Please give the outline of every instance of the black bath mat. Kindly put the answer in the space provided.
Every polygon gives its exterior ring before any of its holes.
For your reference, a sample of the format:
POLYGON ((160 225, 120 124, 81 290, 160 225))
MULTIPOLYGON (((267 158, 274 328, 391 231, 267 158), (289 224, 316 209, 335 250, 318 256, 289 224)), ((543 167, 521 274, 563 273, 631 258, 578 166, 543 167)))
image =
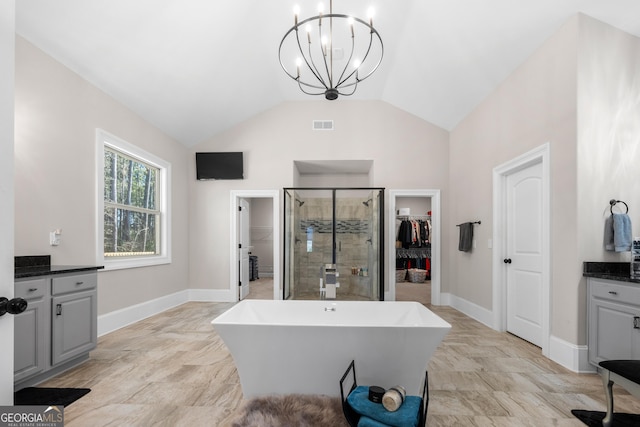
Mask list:
MULTIPOLYGON (((605 412, 580 410, 575 409, 571 411, 573 415, 579 419, 588 426, 593 427, 602 427, 602 421, 606 415, 605 412)), ((614 413, 612 427, 635 427, 640 426, 640 415, 623 413, 614 413)))
POLYGON ((27 387, 14 393, 14 405, 46 405, 59 406, 57 405, 67 406, 74 402, 91 391, 89 388, 49 388, 27 387))

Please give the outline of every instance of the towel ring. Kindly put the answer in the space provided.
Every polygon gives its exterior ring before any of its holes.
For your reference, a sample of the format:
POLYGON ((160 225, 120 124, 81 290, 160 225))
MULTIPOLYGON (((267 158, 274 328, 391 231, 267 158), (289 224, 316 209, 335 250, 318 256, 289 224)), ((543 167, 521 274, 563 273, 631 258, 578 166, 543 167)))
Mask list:
POLYGON ((623 201, 619 200, 611 199, 609 203, 610 203, 610 211, 612 215, 613 213, 613 206, 617 204, 617 203, 621 203, 625 205, 626 211, 624 212, 625 214, 628 213, 628 205, 623 201))

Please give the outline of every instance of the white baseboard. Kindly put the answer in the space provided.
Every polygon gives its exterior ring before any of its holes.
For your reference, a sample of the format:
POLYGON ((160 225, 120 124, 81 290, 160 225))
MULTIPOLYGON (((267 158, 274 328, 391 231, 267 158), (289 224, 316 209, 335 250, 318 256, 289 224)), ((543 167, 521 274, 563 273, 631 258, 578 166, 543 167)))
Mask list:
MULTIPOLYGON (((575 372, 582 373, 588 373, 595 372, 595 368, 588 362, 588 347, 576 345, 551 335, 549 346, 549 359, 575 372)), ((493 326, 493 312, 457 296, 446 293, 441 293, 441 304, 450 306, 470 317, 478 321, 495 330, 493 326)))
POLYGON ((582 373, 589 373, 596 372, 595 367, 588 362, 588 347, 583 345, 575 345, 552 335, 550 338, 549 358, 555 362, 575 372, 582 373))
POLYGON ((492 328, 493 318, 493 312, 476 304, 449 293, 441 293, 441 304, 450 306, 470 317, 478 321, 491 328, 492 328))
POLYGON ((98 316, 97 333, 101 336, 160 313, 169 309, 191 301, 208 302, 235 302, 234 295, 230 290, 187 289, 189 290, 182 291, 128 307, 98 316))
POLYGON ((185 290, 155 299, 98 316, 97 332, 99 337, 103 335, 134 323, 159 313, 187 302, 189 299, 188 291, 185 290))
POLYGON ((189 297, 188 301, 209 302, 235 302, 236 300, 235 296, 231 290, 227 289, 190 289, 186 292, 188 292, 189 297))

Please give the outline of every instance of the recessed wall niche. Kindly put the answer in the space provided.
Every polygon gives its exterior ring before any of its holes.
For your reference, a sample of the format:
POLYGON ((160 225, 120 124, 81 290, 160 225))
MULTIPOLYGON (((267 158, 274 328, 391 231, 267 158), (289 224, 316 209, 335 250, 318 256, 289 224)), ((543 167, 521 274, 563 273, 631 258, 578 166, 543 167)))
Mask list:
POLYGON ((359 187, 373 187, 373 181, 372 171, 373 165, 373 160, 296 160, 294 163, 294 186, 302 188, 305 187, 309 188, 348 187, 352 188, 359 187))

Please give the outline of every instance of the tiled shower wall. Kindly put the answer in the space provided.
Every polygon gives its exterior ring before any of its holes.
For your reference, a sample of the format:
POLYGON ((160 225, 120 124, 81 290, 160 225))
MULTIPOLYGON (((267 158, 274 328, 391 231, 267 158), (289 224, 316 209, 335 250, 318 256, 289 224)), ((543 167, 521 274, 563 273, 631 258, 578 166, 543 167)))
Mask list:
MULTIPOLYGON (((337 299, 348 300, 377 298, 372 289, 378 286, 378 259, 372 245, 378 245, 378 213, 371 202, 369 207, 363 204, 363 199, 347 199, 339 198, 336 209, 336 262, 338 269, 340 286, 337 290, 337 299), (352 273, 357 271, 362 271, 361 275, 352 273)), ((294 264, 294 298, 303 299, 315 299, 319 297, 321 270, 323 264, 332 263, 332 198, 311 198, 305 200, 303 206, 296 206, 296 214, 294 264)))

